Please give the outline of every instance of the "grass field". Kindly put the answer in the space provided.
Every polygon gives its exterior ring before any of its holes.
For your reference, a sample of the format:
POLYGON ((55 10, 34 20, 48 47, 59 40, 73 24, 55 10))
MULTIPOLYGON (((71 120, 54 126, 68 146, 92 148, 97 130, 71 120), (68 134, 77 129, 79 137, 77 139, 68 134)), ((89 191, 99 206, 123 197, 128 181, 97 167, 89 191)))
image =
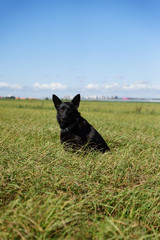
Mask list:
POLYGON ((74 153, 64 151, 59 139, 59 127, 56 120, 56 114, 52 101, 28 100, 0 100, 0 180, 0 239, 63 239, 74 240, 93 239, 97 240, 108 239, 160 239, 160 104, 150 103, 81 102, 79 109, 81 113, 101 134, 111 149, 111 152, 103 154, 96 152, 90 152, 86 154, 82 152, 74 153))

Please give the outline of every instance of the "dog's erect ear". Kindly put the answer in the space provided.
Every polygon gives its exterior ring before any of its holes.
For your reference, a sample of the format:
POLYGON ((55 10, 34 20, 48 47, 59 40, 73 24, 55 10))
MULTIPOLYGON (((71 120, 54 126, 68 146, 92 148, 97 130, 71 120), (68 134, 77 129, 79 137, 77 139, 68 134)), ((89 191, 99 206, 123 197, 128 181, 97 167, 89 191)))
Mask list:
POLYGON ((78 94, 72 99, 71 103, 72 102, 75 106, 77 109, 79 107, 80 99, 80 94, 78 94))
POLYGON ((57 96, 53 94, 52 97, 52 99, 56 109, 57 109, 62 102, 57 96))

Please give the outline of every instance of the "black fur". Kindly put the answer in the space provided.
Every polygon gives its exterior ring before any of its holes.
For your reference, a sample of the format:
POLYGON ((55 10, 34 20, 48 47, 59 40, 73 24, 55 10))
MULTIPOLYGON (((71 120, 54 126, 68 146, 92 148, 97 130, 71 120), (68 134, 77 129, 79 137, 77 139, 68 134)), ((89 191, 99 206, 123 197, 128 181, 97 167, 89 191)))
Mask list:
POLYGON ((110 150, 108 146, 100 134, 95 130, 93 126, 88 123, 84 118, 80 116, 80 114, 77 109, 78 109, 80 101, 80 94, 79 94, 75 96, 71 102, 63 102, 55 95, 52 96, 53 102, 57 111, 57 120, 59 124, 61 129, 60 138, 65 147, 71 147, 74 149, 82 148, 82 146, 85 146, 90 147, 96 150, 99 150, 104 153, 106 151, 110 150))

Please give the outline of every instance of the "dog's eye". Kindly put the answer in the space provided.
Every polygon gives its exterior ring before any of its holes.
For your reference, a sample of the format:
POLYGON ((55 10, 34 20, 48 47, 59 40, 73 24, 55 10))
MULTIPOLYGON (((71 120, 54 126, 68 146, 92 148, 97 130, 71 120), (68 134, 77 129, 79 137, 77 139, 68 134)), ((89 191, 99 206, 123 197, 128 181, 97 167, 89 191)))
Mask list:
POLYGON ((61 112, 63 112, 65 108, 63 106, 61 109, 61 112))

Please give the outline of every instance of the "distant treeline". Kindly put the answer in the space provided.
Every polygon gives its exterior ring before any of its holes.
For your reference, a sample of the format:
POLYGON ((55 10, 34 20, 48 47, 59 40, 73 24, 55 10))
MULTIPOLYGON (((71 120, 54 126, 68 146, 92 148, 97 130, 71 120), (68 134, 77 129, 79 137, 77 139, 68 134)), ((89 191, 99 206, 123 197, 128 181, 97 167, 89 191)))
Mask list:
MULTIPOLYGON (((23 98, 19 97, 11 96, 4 97, 0 96, 0 99, 10 99, 23 100, 40 100, 37 98, 23 98)), ((48 96, 47 98, 46 96, 45 100, 49 100, 48 96)))

